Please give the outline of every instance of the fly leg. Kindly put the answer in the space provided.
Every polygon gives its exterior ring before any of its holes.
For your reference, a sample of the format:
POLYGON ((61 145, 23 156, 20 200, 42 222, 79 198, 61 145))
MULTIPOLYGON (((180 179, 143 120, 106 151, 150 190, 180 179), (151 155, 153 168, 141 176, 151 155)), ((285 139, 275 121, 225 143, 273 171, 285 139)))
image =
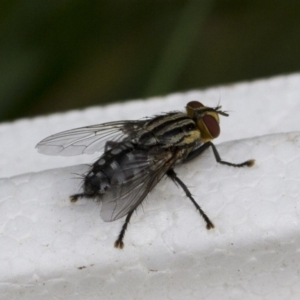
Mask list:
POLYGON ((178 184, 184 191, 186 195, 192 202, 195 206, 198 211, 205 221, 206 223, 206 228, 209 229, 214 228, 214 225, 206 214, 201 208, 196 201, 195 201, 187 187, 177 176, 177 175, 173 169, 171 169, 165 174, 173 180, 176 185, 178 184))
POLYGON ((85 197, 85 194, 83 193, 79 194, 75 194, 70 196, 70 200, 72 203, 77 202, 78 198, 82 198, 85 197))
POLYGON ((132 215, 134 211, 134 209, 127 214, 126 218, 119 235, 117 239, 114 244, 114 247, 117 248, 122 249, 124 248, 124 244, 123 239, 125 235, 125 232, 130 221, 132 215))
POLYGON ((222 160, 218 152, 216 147, 211 141, 205 143, 198 148, 191 152, 184 161, 184 163, 189 161, 193 159, 204 152, 204 151, 210 147, 212 148, 215 158, 218 163, 235 167, 242 167, 246 166, 250 167, 254 165, 255 161, 256 160, 251 159, 241 163, 237 164, 225 161, 222 160))
POLYGON ((77 202, 78 198, 94 198, 98 195, 93 194, 79 193, 80 194, 75 194, 70 196, 70 200, 72 203, 77 202))

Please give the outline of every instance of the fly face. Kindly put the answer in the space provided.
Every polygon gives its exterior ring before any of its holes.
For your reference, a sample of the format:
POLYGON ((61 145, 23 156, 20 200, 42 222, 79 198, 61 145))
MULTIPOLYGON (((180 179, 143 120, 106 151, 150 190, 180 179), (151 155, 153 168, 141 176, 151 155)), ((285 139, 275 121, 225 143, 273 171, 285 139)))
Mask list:
POLYGON ((211 141, 220 134, 219 115, 228 116, 219 106, 215 108, 206 107, 198 101, 192 101, 187 104, 186 113, 180 112, 172 112, 141 120, 122 121, 106 123, 70 130, 53 135, 43 140, 36 146, 40 152, 51 155, 75 155, 100 151, 104 148, 104 153, 91 167, 89 171, 84 177, 83 192, 70 196, 72 203, 81 197, 91 198, 102 203, 100 215, 104 221, 109 222, 127 216, 115 244, 116 248, 124 248, 123 239, 130 219, 135 209, 140 205, 147 195, 165 175, 172 179, 176 184, 182 188, 186 195, 192 202, 206 223, 206 229, 212 229, 214 225, 192 196, 185 184, 178 177, 174 170, 175 164, 188 162, 198 156, 211 146, 217 162, 223 164, 236 167, 250 166, 254 165, 254 160, 249 160, 239 164, 230 163, 222 160, 215 146, 211 141))
POLYGON ((219 118, 219 114, 224 116, 228 116, 228 114, 220 110, 221 106, 216 107, 215 109, 206 107, 201 103, 197 101, 192 101, 187 104, 186 109, 188 116, 193 119, 197 127, 201 133, 201 140, 204 142, 209 141, 218 137, 220 133, 219 118))

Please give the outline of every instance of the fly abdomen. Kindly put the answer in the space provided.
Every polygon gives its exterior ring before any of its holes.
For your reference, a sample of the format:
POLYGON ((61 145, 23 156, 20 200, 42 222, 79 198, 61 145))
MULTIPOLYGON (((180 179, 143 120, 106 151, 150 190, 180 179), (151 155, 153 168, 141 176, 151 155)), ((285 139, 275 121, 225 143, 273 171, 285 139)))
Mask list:
POLYGON ((95 173, 93 169, 86 175, 84 182, 84 193, 89 196, 92 197, 100 196, 104 194, 109 187, 110 189, 110 184, 109 180, 101 170, 100 172, 100 170, 96 172, 95 173))
POLYGON ((128 142, 124 143, 116 144, 113 148, 106 152, 93 164, 91 169, 85 178, 84 183, 83 189, 86 196, 93 197, 97 200, 101 200, 102 196, 113 186, 120 183, 125 181, 128 176, 128 171, 122 169, 122 161, 131 158, 130 152, 134 149, 134 145, 128 142))

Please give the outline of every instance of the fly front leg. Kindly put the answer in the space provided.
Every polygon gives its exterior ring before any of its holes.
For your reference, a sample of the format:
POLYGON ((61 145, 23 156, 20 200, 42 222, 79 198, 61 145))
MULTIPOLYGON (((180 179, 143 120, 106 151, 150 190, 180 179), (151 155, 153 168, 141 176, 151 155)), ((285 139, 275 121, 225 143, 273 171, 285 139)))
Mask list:
POLYGON ((187 162, 193 159, 201 154, 210 147, 212 148, 215 158, 218 163, 235 167, 242 167, 246 166, 250 167, 254 165, 255 161, 256 160, 251 159, 241 163, 237 164, 225 161, 222 160, 217 150, 215 145, 211 142, 210 141, 205 143, 198 148, 191 152, 183 162, 187 162))
POLYGON ((201 208, 196 201, 195 201, 187 187, 177 176, 177 175, 173 169, 171 169, 165 174, 173 180, 176 185, 178 184, 184 191, 186 195, 192 202, 195 206, 198 211, 205 221, 206 223, 206 228, 209 229, 214 228, 214 225, 206 214, 201 208))

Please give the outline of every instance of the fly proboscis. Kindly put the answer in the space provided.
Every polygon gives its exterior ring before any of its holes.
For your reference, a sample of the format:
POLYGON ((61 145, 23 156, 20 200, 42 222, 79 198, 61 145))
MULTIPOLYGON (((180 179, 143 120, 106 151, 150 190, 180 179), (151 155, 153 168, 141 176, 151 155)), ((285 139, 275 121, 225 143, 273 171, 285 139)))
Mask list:
POLYGON ((141 120, 135 120, 112 122, 69 130, 50 136, 38 143, 36 147, 39 152, 50 155, 76 155, 104 150, 103 154, 90 168, 83 180, 83 192, 69 196, 73 203, 80 197, 90 198, 102 203, 100 214, 104 221, 109 222, 127 216, 114 246, 121 249, 125 246, 123 239, 132 214, 143 201, 147 195, 165 175, 175 182, 192 202, 205 221, 207 230, 215 227, 213 223, 195 200, 187 187, 174 171, 175 165, 188 162, 200 155, 207 149, 211 147, 215 158, 218 163, 236 167, 253 166, 255 161, 251 160, 236 164, 222 160, 212 140, 220 135, 219 115, 228 116, 226 112, 222 111, 220 106, 213 108, 205 106, 197 101, 190 101, 186 107, 186 112, 174 111, 141 120))

